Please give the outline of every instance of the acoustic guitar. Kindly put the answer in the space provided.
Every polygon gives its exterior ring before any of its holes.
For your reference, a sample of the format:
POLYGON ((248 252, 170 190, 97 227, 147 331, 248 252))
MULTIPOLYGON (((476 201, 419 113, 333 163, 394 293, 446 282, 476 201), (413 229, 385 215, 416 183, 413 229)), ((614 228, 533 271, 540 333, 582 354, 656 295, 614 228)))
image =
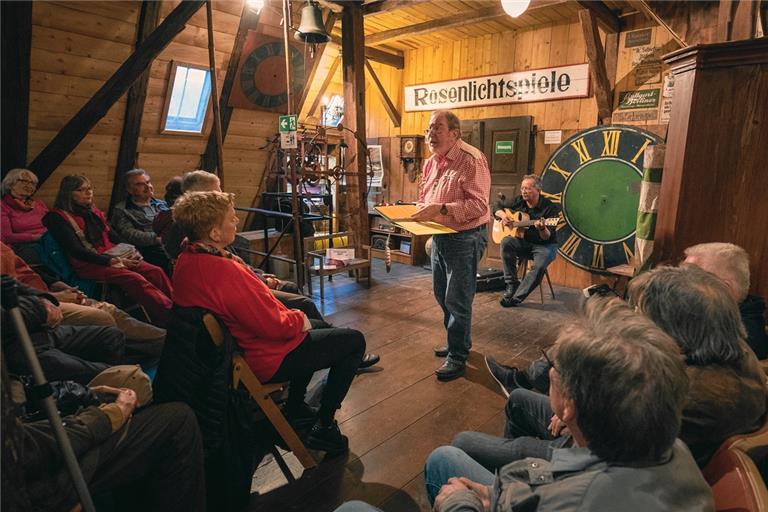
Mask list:
MULTIPOLYGON (((530 219, 529 215, 523 212, 513 212, 508 209, 504 209, 506 219, 498 220, 494 220, 492 231, 492 239, 497 244, 501 243, 502 239, 508 236, 523 238, 526 229, 534 225, 539 219, 530 219)), ((554 218, 547 218, 543 219, 546 226, 553 227, 557 225, 560 219, 556 217, 554 218)))

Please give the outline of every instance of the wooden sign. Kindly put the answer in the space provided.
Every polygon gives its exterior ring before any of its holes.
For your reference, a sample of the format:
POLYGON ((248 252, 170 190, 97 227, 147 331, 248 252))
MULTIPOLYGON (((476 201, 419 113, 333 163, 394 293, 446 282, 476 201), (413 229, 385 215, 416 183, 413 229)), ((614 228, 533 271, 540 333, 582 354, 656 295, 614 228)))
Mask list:
MULTIPOLYGON (((278 39, 266 36, 255 31, 249 31, 243 46, 241 59, 229 101, 229 107, 256 109, 283 113, 287 111, 287 86, 285 72, 284 42, 278 39)), ((302 46, 290 44, 293 93, 295 98, 301 95, 305 82, 305 64, 302 46)))
POLYGON ((589 65, 581 64, 466 78, 448 81, 405 86, 405 111, 430 111, 438 109, 449 109, 510 103, 522 103, 588 97, 590 82, 589 65))

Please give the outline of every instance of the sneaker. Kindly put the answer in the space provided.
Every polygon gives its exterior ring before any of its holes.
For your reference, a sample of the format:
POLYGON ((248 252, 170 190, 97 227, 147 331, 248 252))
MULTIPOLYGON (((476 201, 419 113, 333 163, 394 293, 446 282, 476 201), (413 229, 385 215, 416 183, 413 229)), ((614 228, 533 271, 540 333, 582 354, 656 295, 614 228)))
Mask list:
POLYGON ((501 306, 506 308, 511 307, 516 307, 523 302, 521 300, 513 297, 509 297, 503 296, 500 301, 501 306))
POLYGON ((448 381, 453 380, 464 375, 466 368, 465 363, 446 359, 442 366, 435 371, 438 380, 443 381, 448 381))
POLYGON ((329 456, 338 455, 348 451, 348 438, 341 433, 335 420, 330 425, 323 427, 318 420, 312 428, 305 441, 305 444, 308 448, 325 451, 329 456))
POLYGON ((502 392, 506 398, 509 398, 511 391, 517 387, 518 387, 514 379, 515 373, 519 371, 517 368, 500 364, 491 355, 485 355, 485 364, 494 380, 497 382, 502 392))
POLYGON ((304 430, 314 425, 317 420, 317 409, 310 406, 302 401, 300 406, 291 408, 291 407, 286 406, 285 413, 286 418, 291 425, 296 430, 304 430))

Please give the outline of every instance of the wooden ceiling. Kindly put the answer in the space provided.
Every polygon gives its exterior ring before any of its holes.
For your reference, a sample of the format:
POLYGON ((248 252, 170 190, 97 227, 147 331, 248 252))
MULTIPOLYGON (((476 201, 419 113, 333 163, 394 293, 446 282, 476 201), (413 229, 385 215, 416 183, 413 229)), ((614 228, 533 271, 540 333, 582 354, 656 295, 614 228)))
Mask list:
MULTIPOLYGON (((517 30, 550 23, 563 23, 578 20, 579 3, 572 0, 533 0, 528 10, 518 18, 512 18, 504 13, 499 0, 447 0, 369 1, 365 5, 381 4, 382 10, 365 15, 366 45, 384 49, 407 50, 425 46, 439 45, 444 42, 513 30, 517 30), (387 9, 387 4, 395 6, 387 9)), ((620 9, 625 2, 609 1, 604 4, 610 9, 620 9)), ((333 32, 340 35, 340 22, 333 32)))

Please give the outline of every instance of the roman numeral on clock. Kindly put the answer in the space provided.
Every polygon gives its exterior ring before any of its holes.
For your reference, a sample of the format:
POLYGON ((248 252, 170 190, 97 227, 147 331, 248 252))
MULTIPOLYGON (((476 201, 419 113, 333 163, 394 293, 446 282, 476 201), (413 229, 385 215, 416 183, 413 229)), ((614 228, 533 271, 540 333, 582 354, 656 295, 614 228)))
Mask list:
POLYGON ((602 133, 604 141, 604 147, 601 156, 610 156, 617 157, 618 155, 621 132, 620 130, 609 130, 602 133))
POLYGON ((569 258, 573 259, 582 239, 581 237, 574 233, 572 233, 566 241, 561 247, 561 251, 569 257, 569 258))
POLYGON ((579 165, 582 165, 587 162, 591 160, 592 158, 588 150, 585 142, 583 137, 577 140, 570 144, 576 151, 578 155, 580 160, 579 165))
POLYGON ((552 194, 542 191, 541 190, 541 195, 547 198, 553 202, 554 203, 560 204, 562 200, 562 192, 552 194))
POLYGON ((605 267, 604 246, 600 244, 593 245, 592 267, 595 268, 604 269, 605 267))
POLYGON ((552 162, 548 169, 558 173, 563 176, 563 178, 567 180, 571 175, 572 173, 565 170, 558 166, 557 162, 552 162))

